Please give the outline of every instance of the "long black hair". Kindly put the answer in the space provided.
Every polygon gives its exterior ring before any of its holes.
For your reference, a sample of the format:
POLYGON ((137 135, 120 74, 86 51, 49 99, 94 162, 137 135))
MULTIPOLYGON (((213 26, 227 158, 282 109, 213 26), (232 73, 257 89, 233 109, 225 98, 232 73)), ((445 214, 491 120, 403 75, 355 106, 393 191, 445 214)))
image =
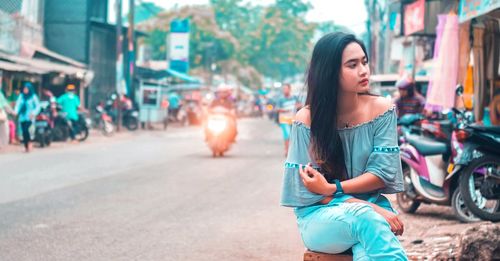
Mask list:
POLYGON ((311 151, 317 164, 328 181, 335 179, 345 180, 346 176, 343 147, 340 138, 337 125, 338 99, 340 88, 340 73, 342 65, 342 54, 347 45, 351 43, 356 43, 360 45, 364 52, 366 57, 368 57, 364 44, 353 35, 340 32, 326 34, 316 43, 312 55, 307 74, 306 84, 308 89, 306 101, 306 105, 309 106, 311 118, 311 151))

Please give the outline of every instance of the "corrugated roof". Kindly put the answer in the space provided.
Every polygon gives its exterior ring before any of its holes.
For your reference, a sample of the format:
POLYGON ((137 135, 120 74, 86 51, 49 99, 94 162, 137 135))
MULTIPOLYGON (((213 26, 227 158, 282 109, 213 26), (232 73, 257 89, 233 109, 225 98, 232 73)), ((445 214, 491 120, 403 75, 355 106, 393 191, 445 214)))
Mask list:
POLYGON ((84 74, 87 70, 83 68, 79 68, 74 66, 55 63, 46 60, 38 59, 30 59, 3 53, 0 52, 0 58, 6 60, 13 62, 17 65, 21 65, 26 67, 26 71, 41 74, 52 72, 57 72, 64 73, 69 75, 73 75, 79 73, 84 74))
POLYGON ((24 66, 8 62, 2 61, 0 61, 0 69, 8 71, 24 71, 26 70, 26 66, 24 66))
POLYGON ((38 74, 43 74, 49 72, 38 68, 28 67, 30 66, 22 65, 5 61, 0 61, 0 70, 3 70, 13 72, 26 72, 38 74))
POLYGON ((28 56, 33 59, 36 55, 36 51, 42 54, 51 58, 67 64, 82 68, 86 68, 86 65, 70 58, 57 53, 46 48, 42 46, 35 45, 28 43, 23 42, 22 45, 22 51, 28 56))

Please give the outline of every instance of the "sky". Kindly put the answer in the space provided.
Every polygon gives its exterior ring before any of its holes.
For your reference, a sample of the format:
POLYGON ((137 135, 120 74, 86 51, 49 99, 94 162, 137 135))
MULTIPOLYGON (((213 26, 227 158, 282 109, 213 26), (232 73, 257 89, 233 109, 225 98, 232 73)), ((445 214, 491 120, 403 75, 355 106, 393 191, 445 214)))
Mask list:
MULTIPOLYGON (((365 23, 367 16, 366 10, 364 4, 364 0, 351 0, 347 1, 343 0, 309 0, 313 7, 308 13, 306 18, 310 21, 314 22, 333 21, 337 24, 346 26, 357 34, 359 35, 364 32, 366 28, 365 23)), ((142 0, 145 2, 152 2, 161 7, 166 9, 170 9, 175 6, 194 5, 208 4, 210 0, 142 0)), ((255 5, 265 5, 275 2, 272 0, 254 0, 248 1, 255 5)), ((124 10, 128 10, 128 1, 122 1, 124 6, 124 10)))

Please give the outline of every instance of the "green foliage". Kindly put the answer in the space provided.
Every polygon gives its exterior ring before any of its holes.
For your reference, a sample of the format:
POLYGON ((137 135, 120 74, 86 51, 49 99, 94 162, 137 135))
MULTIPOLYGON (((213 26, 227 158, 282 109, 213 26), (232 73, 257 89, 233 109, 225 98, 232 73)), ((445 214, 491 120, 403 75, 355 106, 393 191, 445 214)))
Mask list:
POLYGON ((149 36, 150 37, 146 38, 146 43, 153 47, 152 50, 152 59, 157 60, 162 60, 166 59, 166 50, 167 52, 166 42, 167 32, 163 30, 155 29, 153 29, 153 30, 149 32, 149 36))
MULTIPOLYGON (((211 64, 216 64, 220 73, 234 74, 242 82, 250 86, 255 85, 259 74, 279 80, 283 80, 288 77, 303 73, 311 50, 313 38, 317 25, 306 21, 305 16, 311 7, 310 3, 300 0, 278 0, 273 4, 265 7, 250 5, 250 1, 238 0, 210 0, 210 6, 190 6, 160 14, 154 22, 143 28, 151 34, 148 42, 152 45, 154 52, 153 57, 163 59, 165 55, 165 37, 170 21, 175 18, 179 19, 190 18, 191 22, 190 49, 190 58, 191 68, 201 68, 205 71, 209 72, 211 64)), ((332 24, 319 25, 319 31, 339 30, 346 28, 332 24)))

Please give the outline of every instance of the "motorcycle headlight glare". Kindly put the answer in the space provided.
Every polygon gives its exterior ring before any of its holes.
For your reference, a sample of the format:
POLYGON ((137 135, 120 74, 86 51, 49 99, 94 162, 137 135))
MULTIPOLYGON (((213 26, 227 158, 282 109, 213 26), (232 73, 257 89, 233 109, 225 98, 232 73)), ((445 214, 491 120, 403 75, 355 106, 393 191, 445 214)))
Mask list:
POLYGON ((217 119, 210 119, 207 125, 208 129, 214 133, 219 133, 223 132, 227 125, 227 123, 225 120, 217 119))

